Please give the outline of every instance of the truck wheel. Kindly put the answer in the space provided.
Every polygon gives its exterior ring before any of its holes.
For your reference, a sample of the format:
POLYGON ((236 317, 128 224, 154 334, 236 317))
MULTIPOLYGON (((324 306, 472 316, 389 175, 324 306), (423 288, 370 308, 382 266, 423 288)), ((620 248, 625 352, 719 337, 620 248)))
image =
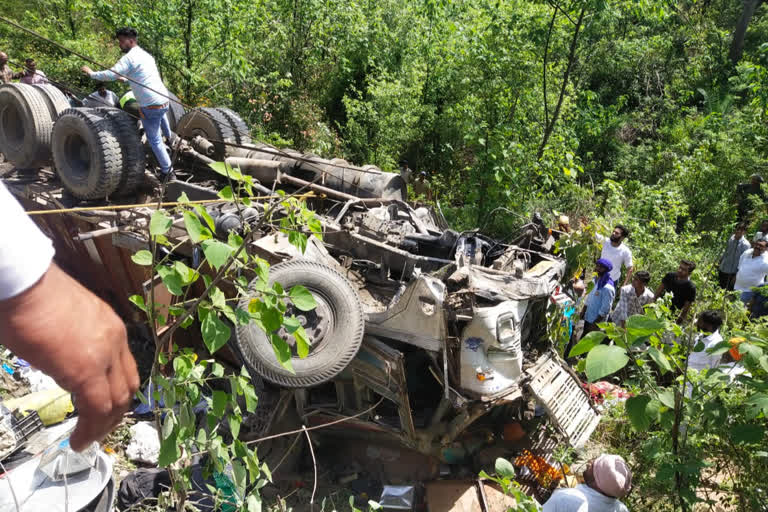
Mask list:
POLYGON ((196 108, 186 113, 179 121, 176 132, 179 136, 190 139, 198 135, 209 140, 214 145, 215 151, 212 158, 216 160, 223 160, 226 155, 226 150, 227 146, 223 142, 236 143, 236 139, 233 131, 227 118, 215 109, 203 107, 205 108, 196 108))
MULTIPOLYGON (((289 300, 286 315, 295 315, 303 325, 310 342, 309 354, 304 358, 299 358, 293 345, 293 337, 281 329, 277 334, 290 343, 292 352, 291 363, 296 373, 291 373, 279 363, 267 334, 252 322, 244 326, 238 326, 234 340, 246 364, 268 381, 286 387, 310 387, 332 379, 348 366, 360 348, 364 331, 364 314, 357 292, 347 279, 329 266, 305 260, 293 260, 270 267, 269 284, 279 282, 286 291, 297 285, 303 285, 311 292, 318 306, 314 310, 307 312, 299 311, 289 300)), ((249 295, 241 300, 240 307, 247 311, 251 298, 257 294, 255 279, 251 284, 249 295)))
POLYGON ((167 114, 171 130, 175 132, 179 122, 184 115, 187 111, 185 107, 181 103, 178 97, 174 94, 169 91, 169 109, 167 114))
POLYGON ((45 101, 33 86, 24 84, 5 84, 0 87, 0 151, 12 163, 19 168, 35 168, 43 166, 50 162, 51 156, 51 137, 53 122, 49 109, 45 101))
POLYGON ((72 107, 63 92, 53 85, 49 84, 37 84, 33 86, 43 98, 48 107, 51 117, 53 121, 57 120, 61 113, 72 107))
POLYGON ((52 148, 56 170, 65 188, 76 197, 82 199, 90 199, 105 198, 116 190, 122 177, 123 162, 120 144, 115 134, 111 122, 97 111, 87 108, 79 108, 66 110, 54 124, 52 148))
POLYGON ((142 144, 136 120, 128 113, 118 108, 112 108, 98 107, 97 109, 105 119, 112 123, 113 133, 117 139, 120 147, 123 165, 122 175, 115 192, 122 196, 133 193, 143 182, 146 165, 146 153, 142 144))
POLYGON ((252 140, 250 134, 250 129, 243 119, 235 112, 229 108, 219 107, 221 108, 216 108, 229 122, 234 134, 236 143, 242 145, 251 144, 252 140))

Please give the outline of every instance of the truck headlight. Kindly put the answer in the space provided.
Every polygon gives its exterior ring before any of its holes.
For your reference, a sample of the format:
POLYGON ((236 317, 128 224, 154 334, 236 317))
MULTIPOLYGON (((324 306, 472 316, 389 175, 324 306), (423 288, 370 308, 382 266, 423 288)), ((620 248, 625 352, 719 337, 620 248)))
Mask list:
POLYGON ((497 331, 497 339, 500 345, 503 346, 511 344, 515 341, 518 336, 516 321, 514 315, 510 314, 499 315, 497 319, 497 323, 496 327, 497 331))

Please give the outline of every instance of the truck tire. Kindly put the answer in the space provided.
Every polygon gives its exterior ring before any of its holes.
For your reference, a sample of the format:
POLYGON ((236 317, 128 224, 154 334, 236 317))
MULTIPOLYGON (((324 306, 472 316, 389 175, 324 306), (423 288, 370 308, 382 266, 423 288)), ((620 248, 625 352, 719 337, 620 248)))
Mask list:
POLYGON ((41 95, 33 86, 24 84, 5 84, 0 87, 0 153, 4 154, 6 158, 18 168, 39 168, 49 163, 51 159, 51 139, 53 123, 49 109, 41 95))
POLYGON ((123 162, 121 149, 111 121, 96 110, 87 108, 65 110, 54 124, 52 150, 56 171, 64 186, 73 196, 82 199, 94 199, 107 197, 117 189, 122 177, 123 162))
POLYGON ((61 114, 64 111, 72 107, 63 92, 53 85, 49 84, 37 84, 33 86, 43 98, 48 107, 52 120, 55 122, 61 114))
POLYGON ((97 109, 106 119, 112 123, 113 133, 117 139, 120 147, 123 165, 122 175, 115 192, 121 196, 132 194, 143 182, 146 165, 146 153, 142 143, 136 119, 126 112, 118 108, 97 107, 97 109))
POLYGON ((167 114, 171 130, 175 132, 179 122, 185 114, 187 110, 176 95, 169 91, 169 109, 167 114))
POLYGON ((179 136, 190 139, 198 135, 209 140, 214 146, 215 150, 212 158, 219 161, 225 159, 227 146, 223 142, 236 143, 236 139, 233 131, 227 118, 215 109, 203 107, 204 108, 196 108, 186 113, 179 121, 176 132, 179 136))
POLYGON ((235 112, 228 108, 220 107, 215 109, 220 112, 229 122, 234 134, 236 143, 242 145, 251 144, 252 140, 250 134, 250 129, 244 120, 235 112))
MULTIPOLYGON (((286 315, 295 314, 303 324, 310 342, 309 354, 303 359, 298 357, 293 349, 291 360, 295 373, 291 373, 278 362, 269 338, 254 322, 236 329, 234 341, 247 366, 268 381, 281 386, 294 388, 314 386, 332 379, 348 366, 359 350, 363 338, 365 318, 357 292, 347 279, 335 270, 325 265, 307 260, 293 260, 270 267, 269 285, 279 282, 286 291, 297 285, 304 285, 318 302, 315 310, 307 312, 298 311, 289 301, 286 315)), ((247 311, 249 303, 255 292, 257 280, 253 280, 250 287, 253 291, 241 300, 240 307, 247 311)), ((281 329, 279 335, 288 341, 293 338, 281 329)))

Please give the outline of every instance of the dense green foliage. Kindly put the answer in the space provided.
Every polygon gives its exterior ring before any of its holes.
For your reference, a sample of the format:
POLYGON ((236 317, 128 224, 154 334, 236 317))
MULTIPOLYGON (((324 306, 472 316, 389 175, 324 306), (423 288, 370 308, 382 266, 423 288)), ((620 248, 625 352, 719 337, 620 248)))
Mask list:
MULTIPOLYGON (((408 158, 412 168, 428 172, 443 208, 460 228, 484 224, 501 234, 521 221, 507 212, 488 214, 500 205, 521 214, 554 209, 591 214, 614 202, 625 206, 629 227, 654 227, 652 237, 666 239, 682 229, 706 237, 733 221, 733 189, 741 179, 766 167, 764 138, 768 89, 765 67, 766 5, 759 6, 746 31, 744 55, 736 65, 728 58, 731 37, 743 7, 737 0, 683 1, 576 0, 567 5, 522 1, 435 0, 335 1, 305 0, 168 0, 160 3, 143 0, 6 0, 4 14, 110 66, 120 53, 110 36, 117 26, 134 25, 141 33, 141 43, 157 57, 167 83, 188 104, 229 105, 244 115, 260 138, 310 151, 394 169, 399 158, 408 158)), ((15 63, 32 54, 50 76, 86 89, 93 86, 77 72, 82 60, 2 23, 0 41, 15 63)))
MULTIPOLYGON (((141 32, 141 44, 157 57, 167 84, 186 104, 231 106, 252 125, 255 137, 278 144, 393 170, 400 158, 407 158, 414 170, 427 172, 442 209, 457 229, 481 227, 503 238, 535 210, 551 221, 556 211, 587 219, 601 231, 620 221, 629 227, 637 267, 651 271, 653 286, 685 256, 699 263, 693 278, 700 288, 697 310, 713 307, 729 310, 728 330, 754 329, 712 283, 723 243, 736 221, 736 186, 757 171, 768 176, 768 42, 768 4, 749 0, 573 0, 569 2, 514 0, 163 0, 5 0, 3 14, 109 66, 120 56, 111 36, 117 26, 133 25, 141 32), (743 33, 743 53, 731 43, 743 33)), ((17 65, 30 54, 50 77, 86 91, 94 85, 79 74, 82 59, 0 22, 0 45, 17 65)), ((706 433, 708 413, 683 400, 670 410, 688 414, 693 452, 677 454, 679 466, 663 469, 679 475, 682 466, 716 451, 706 433)), ((638 482, 654 498, 637 503, 644 509, 676 505, 675 478, 665 480, 656 473, 638 482)), ((744 456, 755 447, 739 443, 720 460, 741 474, 765 474, 765 459, 744 456)), ((718 393, 726 418, 765 425, 765 412, 744 418, 743 395, 718 393)), ((638 450, 658 440, 660 458, 670 455, 669 421, 660 416, 653 433, 638 437, 638 450)), ((660 390, 637 379, 637 391, 652 396, 660 390)), ((762 206, 751 217, 750 235, 765 210, 762 206)), ((631 438, 618 423, 617 443, 631 438)), ((742 494, 738 496, 764 500, 754 488, 742 494)), ((727 433, 730 419, 718 425, 717 436, 727 433)), ((687 478, 683 481, 687 493, 699 482, 687 478)), ((668 359, 679 365, 683 357, 675 352, 668 359)), ((638 457, 638 464, 650 464, 651 458, 638 457)), ((751 365, 759 378, 762 367, 751 365)))

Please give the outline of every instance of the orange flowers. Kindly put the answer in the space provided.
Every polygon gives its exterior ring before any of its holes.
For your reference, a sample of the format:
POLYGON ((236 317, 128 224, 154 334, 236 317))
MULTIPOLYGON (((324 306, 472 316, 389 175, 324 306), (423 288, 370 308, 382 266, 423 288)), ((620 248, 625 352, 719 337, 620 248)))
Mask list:
MULTIPOLYGON (((528 450, 524 450, 522 455, 518 456, 514 461, 514 465, 520 467, 527 467, 534 475, 537 482, 543 487, 547 488, 560 481, 564 476, 562 471, 557 470, 552 466, 543 458, 535 455, 528 450)), ((567 472, 569 469, 566 467, 563 469, 567 472)))

